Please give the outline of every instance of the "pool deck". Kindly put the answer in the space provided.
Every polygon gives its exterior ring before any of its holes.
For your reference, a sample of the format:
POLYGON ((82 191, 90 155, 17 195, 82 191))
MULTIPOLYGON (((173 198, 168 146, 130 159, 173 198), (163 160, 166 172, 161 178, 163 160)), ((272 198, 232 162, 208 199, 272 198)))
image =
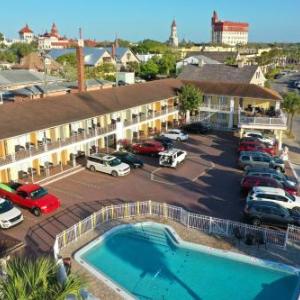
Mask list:
POLYGON ((96 297, 102 300, 112 300, 123 299, 118 293, 99 280, 74 260, 74 256, 75 252, 109 230, 116 226, 123 224, 134 223, 145 221, 151 221, 166 224, 172 227, 183 240, 204 245, 210 247, 243 254, 256 257, 257 258, 269 260, 294 266, 300 268, 300 258, 299 254, 300 246, 291 245, 287 247, 287 250, 281 249, 277 247, 268 245, 266 249, 264 245, 259 246, 255 245, 250 246, 245 244, 244 242, 217 236, 208 235, 194 229, 189 229, 178 223, 161 218, 146 218, 140 217, 137 218, 118 220, 101 225, 95 230, 85 234, 75 242, 63 249, 59 254, 63 257, 72 257, 72 272, 81 276, 86 284, 88 290, 96 297))

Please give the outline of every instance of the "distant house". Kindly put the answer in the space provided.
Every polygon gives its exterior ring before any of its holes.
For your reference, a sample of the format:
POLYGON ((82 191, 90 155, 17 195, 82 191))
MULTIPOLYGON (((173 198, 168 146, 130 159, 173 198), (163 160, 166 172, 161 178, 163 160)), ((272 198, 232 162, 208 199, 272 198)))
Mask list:
POLYGON ((114 59, 115 59, 116 63, 121 65, 124 66, 131 62, 135 62, 139 63, 139 61, 137 57, 135 55, 129 48, 121 47, 114 47, 114 46, 110 48, 107 48, 107 50, 114 59))
POLYGON ((154 54, 149 53, 145 54, 136 54, 137 59, 141 62, 144 63, 145 63, 154 57, 162 57, 162 54, 154 54))
POLYGON ((183 67, 182 72, 178 76, 179 79, 190 81, 201 81, 220 82, 243 83, 251 84, 255 84, 259 86, 263 86, 266 80, 261 69, 258 65, 238 67, 230 66, 222 64, 205 64, 199 67, 200 66, 188 65, 183 67))
MULTIPOLYGON (((19 64, 13 66, 13 69, 26 69, 26 70, 42 72, 45 70, 45 64, 44 59, 39 53, 35 52, 33 52, 22 58, 19 64)), ((47 65, 46 67, 48 71, 58 71, 61 67, 61 65, 53 59, 51 59, 47 61, 47 65)))
POLYGON ((193 55, 195 56, 190 56, 176 63, 176 70, 180 70, 183 67, 187 65, 190 65, 201 66, 205 64, 221 64, 219 61, 215 60, 203 55, 193 55))
MULTIPOLYGON (((115 60, 111 57, 110 53, 104 48, 94 48, 84 47, 84 61, 86 66, 91 66, 95 67, 102 64, 103 63, 111 63, 115 64, 115 60)), ((59 57, 66 54, 72 53, 76 54, 76 49, 74 48, 67 48, 65 49, 52 49, 48 54, 49 56, 55 60, 59 57)))
POLYGON ((187 53, 187 58, 193 56, 198 56, 200 55, 207 58, 207 59, 211 59, 220 63, 226 63, 227 60, 232 59, 237 61, 240 57, 238 53, 237 52, 227 51, 229 52, 221 51, 191 51, 187 53))

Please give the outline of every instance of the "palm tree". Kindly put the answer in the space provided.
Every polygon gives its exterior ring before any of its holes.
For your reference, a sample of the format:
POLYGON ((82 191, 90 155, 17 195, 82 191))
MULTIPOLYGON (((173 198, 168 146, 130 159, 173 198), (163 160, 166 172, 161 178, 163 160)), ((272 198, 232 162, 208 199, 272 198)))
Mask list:
POLYGON ((5 277, 0 279, 0 300, 44 300, 48 299, 59 300, 65 300, 68 295, 74 295, 77 299, 81 299, 80 292, 82 285, 81 279, 78 276, 70 274, 64 283, 60 283, 57 276, 58 272, 58 266, 53 259, 44 257, 32 260, 25 258, 16 258, 8 262, 7 266, 6 275, 5 277))
POLYGON ((293 123, 293 119, 295 115, 295 114, 300 112, 300 96, 298 93, 294 92, 288 92, 284 97, 283 107, 288 114, 289 132, 290 136, 292 133, 293 123))

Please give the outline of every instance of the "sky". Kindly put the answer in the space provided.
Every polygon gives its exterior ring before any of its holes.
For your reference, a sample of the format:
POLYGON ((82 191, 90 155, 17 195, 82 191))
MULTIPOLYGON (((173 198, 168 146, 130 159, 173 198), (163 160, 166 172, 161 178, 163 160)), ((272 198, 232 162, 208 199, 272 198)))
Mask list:
POLYGON ((246 22, 250 23, 249 42, 300 42, 300 0, 180 0, 105 0, 53 0, 49 1, 33 0, 0 0, 1 6, 0 31, 9 38, 18 38, 18 31, 27 23, 36 34, 40 34, 50 29, 53 22, 57 24, 60 34, 73 38, 78 37, 78 28, 82 27, 84 38, 88 38, 100 40, 113 40, 116 35, 120 38, 135 41, 139 41, 147 38, 165 41, 169 38, 171 22, 175 17, 179 39, 191 40, 195 42, 210 42, 210 23, 213 10, 217 11, 220 19, 234 21, 246 22))

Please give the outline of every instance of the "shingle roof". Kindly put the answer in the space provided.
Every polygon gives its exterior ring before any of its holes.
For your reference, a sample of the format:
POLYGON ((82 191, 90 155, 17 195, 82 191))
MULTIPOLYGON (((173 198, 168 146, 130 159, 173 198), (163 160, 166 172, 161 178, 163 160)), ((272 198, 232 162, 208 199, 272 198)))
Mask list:
POLYGON ((63 91, 68 91, 71 89, 67 87, 62 83, 60 84, 54 83, 50 83, 52 84, 47 84, 46 88, 44 85, 35 85, 11 91, 14 93, 12 94, 23 96, 30 96, 39 95, 47 93, 51 93, 63 91))
MULTIPOLYGON (((84 59, 85 65, 89 65, 93 66, 96 65, 99 60, 104 55, 107 50, 104 48, 94 48, 84 47, 84 59)), ((72 53, 76 53, 76 49, 74 48, 66 48, 64 49, 53 49, 48 53, 53 59, 57 59, 59 57, 63 55, 72 53)))
MULTIPOLYGON (((115 55, 118 60, 120 60, 123 56, 128 50, 131 51, 129 48, 123 47, 119 47, 115 48, 115 55)), ((112 54, 112 49, 111 47, 106 49, 108 50, 107 51, 111 54, 112 54)))
MULTIPOLYGON (((6 70, 0 71, 0 90, 2 86, 3 87, 7 87, 17 85, 23 85, 44 82, 44 73, 36 72, 34 71, 24 70, 20 69, 22 70, 6 70)), ((60 78, 51 76, 47 76, 47 81, 58 81, 63 80, 60 78)))
POLYGON ((182 71, 179 75, 178 78, 186 80, 210 81, 219 82, 225 82, 246 83, 250 83, 250 82, 254 75, 257 70, 258 66, 257 65, 249 66, 245 66, 241 68, 229 66, 222 64, 206 64, 200 67, 192 65, 188 65, 183 67, 182 71))
POLYGON ((198 81, 194 81, 182 80, 183 83, 189 83, 197 86, 204 94, 209 95, 217 95, 238 97, 245 98, 263 99, 277 101, 282 101, 281 95, 274 90, 262 87, 254 84, 236 83, 220 82, 198 81))
MULTIPOLYGON (((183 83, 180 79, 166 79, 114 88, 74 94, 68 94, 60 96, 34 100, 23 103, 8 104, 0 106, 0 139, 16 136, 26 133, 56 126, 105 114, 110 113, 176 96, 183 83)), ((277 93, 255 85, 245 84, 224 83, 202 82, 189 82, 196 85, 206 94, 211 94, 227 96, 249 97, 276 100, 282 99, 277 93)))
MULTIPOLYGON (((45 66, 44 65, 44 60, 40 54, 36 52, 33 52, 22 58, 20 64, 14 65, 13 68, 18 69, 26 69, 31 70, 44 71, 45 66)), ((51 59, 50 63, 47 67, 48 70, 57 70, 61 68, 61 65, 53 59, 51 59)))
POLYGON ((221 52, 217 51, 213 52, 207 51, 190 51, 192 52, 188 52, 187 57, 198 55, 202 55, 214 60, 219 61, 217 62, 225 63, 226 59, 230 58, 228 57, 236 58, 238 54, 236 53, 238 52, 221 52))

